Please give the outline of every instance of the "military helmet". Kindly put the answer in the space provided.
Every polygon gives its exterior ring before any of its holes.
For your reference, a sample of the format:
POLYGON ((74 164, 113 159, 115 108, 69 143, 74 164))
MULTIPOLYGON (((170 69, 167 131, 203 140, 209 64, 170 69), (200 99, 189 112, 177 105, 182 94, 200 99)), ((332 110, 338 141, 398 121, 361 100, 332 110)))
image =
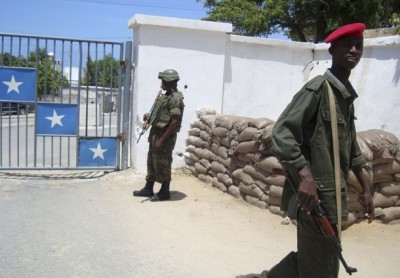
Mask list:
POLYGON ((168 69, 161 72, 159 72, 158 78, 163 80, 164 81, 168 82, 173 81, 178 81, 180 79, 177 71, 173 69, 168 69))

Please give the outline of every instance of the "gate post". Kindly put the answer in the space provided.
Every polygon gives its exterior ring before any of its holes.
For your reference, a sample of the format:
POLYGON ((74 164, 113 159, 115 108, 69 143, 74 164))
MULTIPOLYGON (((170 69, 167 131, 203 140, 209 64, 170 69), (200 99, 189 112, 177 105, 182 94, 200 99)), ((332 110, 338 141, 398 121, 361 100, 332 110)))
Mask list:
POLYGON ((125 64, 124 81, 124 85, 122 101, 122 132, 123 136, 122 141, 121 164, 121 170, 125 170, 128 166, 129 152, 130 140, 131 142, 130 133, 130 124, 129 111, 131 100, 131 96, 130 91, 131 87, 132 65, 132 41, 126 41, 125 46, 125 64))

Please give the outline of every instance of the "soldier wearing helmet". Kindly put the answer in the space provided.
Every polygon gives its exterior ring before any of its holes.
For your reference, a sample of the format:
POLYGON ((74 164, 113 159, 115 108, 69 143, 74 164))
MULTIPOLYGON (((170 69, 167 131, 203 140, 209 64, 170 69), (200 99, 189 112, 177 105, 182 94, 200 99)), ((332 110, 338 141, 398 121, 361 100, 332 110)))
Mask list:
POLYGON ((149 148, 147 160, 147 168, 146 183, 144 188, 133 192, 133 196, 146 197, 151 197, 151 201, 162 201, 170 199, 171 166, 173 158, 172 154, 181 125, 184 107, 183 94, 177 88, 178 81, 180 80, 178 72, 172 68, 159 72, 158 78, 162 80, 161 87, 166 93, 160 95, 156 100, 153 112, 149 115, 145 115, 144 118, 149 117, 148 120, 151 127, 148 139, 149 144, 149 148), (153 190, 155 182, 161 183, 161 187, 158 193, 155 194, 153 190))

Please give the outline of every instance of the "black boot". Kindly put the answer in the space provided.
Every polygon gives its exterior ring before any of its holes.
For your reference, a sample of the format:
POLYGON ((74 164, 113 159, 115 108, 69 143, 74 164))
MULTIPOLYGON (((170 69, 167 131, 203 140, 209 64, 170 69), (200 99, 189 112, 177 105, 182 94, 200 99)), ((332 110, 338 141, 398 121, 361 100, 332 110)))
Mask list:
POLYGON ((154 195, 153 189, 154 185, 154 181, 147 181, 144 188, 141 189, 136 191, 133 191, 133 196, 142 197, 153 197, 154 195))
POLYGON ((170 186, 170 182, 166 182, 162 184, 160 191, 151 198, 151 201, 162 201, 169 200, 170 198, 170 194, 169 190, 170 186))

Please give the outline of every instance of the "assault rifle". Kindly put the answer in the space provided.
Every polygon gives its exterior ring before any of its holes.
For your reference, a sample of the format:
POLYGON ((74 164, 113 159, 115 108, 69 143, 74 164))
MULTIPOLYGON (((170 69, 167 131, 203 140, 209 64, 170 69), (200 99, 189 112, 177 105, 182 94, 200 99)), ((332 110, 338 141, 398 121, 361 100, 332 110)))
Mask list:
POLYGON ((150 123, 149 122, 153 114, 155 106, 159 97, 161 96, 162 90, 163 89, 160 89, 157 94, 154 102, 148 115, 148 116, 145 117, 141 132, 140 133, 137 142, 138 143, 142 135, 146 132, 150 125, 150 123))
MULTIPOLYGON (((350 276, 353 273, 358 272, 356 268, 348 266, 342 255, 342 248, 340 242, 335 233, 326 215, 326 213, 320 203, 316 203, 313 210, 312 210, 310 215, 318 230, 320 230, 324 237, 328 239, 331 245, 346 271, 350 276)), ((273 168, 273 174, 284 175, 288 181, 291 187, 297 192, 297 189, 296 185, 300 184, 300 177, 296 176, 296 173, 288 172, 277 168, 273 168)))

